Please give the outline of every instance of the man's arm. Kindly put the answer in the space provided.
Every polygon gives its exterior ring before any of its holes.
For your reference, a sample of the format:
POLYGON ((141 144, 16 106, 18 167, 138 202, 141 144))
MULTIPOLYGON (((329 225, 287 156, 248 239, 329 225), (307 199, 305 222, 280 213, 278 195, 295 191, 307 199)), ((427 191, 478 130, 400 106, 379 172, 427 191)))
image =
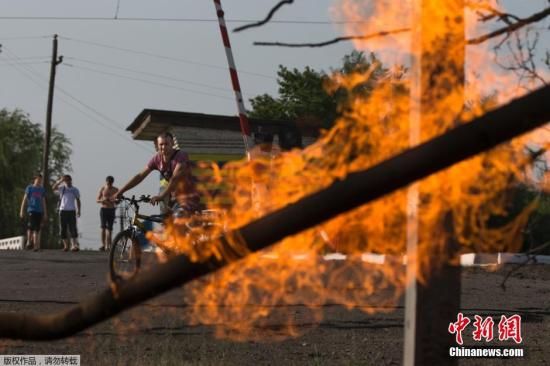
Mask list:
POLYGON ((76 213, 78 217, 80 217, 81 211, 81 201, 79 197, 76 197, 77 207, 77 211, 76 213))
POLYGON ((147 165, 141 172, 137 174, 132 178, 118 191, 117 196, 118 197, 120 198, 125 192, 133 188, 142 182, 149 174, 152 171, 147 165))
POLYGON ((97 203, 103 203, 102 197, 103 193, 104 187, 102 187, 99 192, 96 200, 97 203))
POLYGON ((63 181, 63 177, 59 179, 52 187, 52 191, 56 191, 59 186, 63 181))
POLYGON ((24 216, 24 210, 27 203, 27 193, 25 193, 23 197, 20 209, 20 218, 23 218, 24 216))
POLYGON ((175 189, 177 185, 177 181, 182 177, 183 177, 185 173, 185 169, 182 163, 178 162, 175 167, 171 178, 168 184, 162 193, 158 195, 151 198, 151 203, 154 204, 158 202, 163 201, 165 197, 169 194, 175 189))
POLYGON ((113 193, 109 195, 109 200, 115 202, 116 202, 116 198, 119 192, 119 188, 113 186, 112 189, 113 187, 113 193))

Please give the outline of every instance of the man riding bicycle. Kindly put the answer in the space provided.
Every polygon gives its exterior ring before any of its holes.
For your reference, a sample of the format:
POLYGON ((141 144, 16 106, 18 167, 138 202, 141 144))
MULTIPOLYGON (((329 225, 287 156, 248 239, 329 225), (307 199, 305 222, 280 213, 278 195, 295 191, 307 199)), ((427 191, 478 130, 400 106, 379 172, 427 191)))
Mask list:
POLYGON ((140 184, 153 170, 158 170, 161 175, 161 192, 157 195, 151 198, 152 205, 163 202, 169 210, 180 210, 189 215, 201 210, 200 196, 196 188, 195 179, 192 174, 192 164, 187 154, 179 149, 174 149, 174 139, 171 133, 165 132, 155 138, 155 145, 157 152, 150 160, 144 169, 128 181, 117 193, 117 198, 121 198, 125 192, 140 184))

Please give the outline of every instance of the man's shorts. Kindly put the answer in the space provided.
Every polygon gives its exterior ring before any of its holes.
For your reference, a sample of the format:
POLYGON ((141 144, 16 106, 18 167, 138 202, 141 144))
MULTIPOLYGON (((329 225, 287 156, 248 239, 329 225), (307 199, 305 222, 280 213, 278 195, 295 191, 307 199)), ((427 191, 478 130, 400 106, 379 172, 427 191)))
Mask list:
POLYGON ((116 208, 106 208, 102 207, 100 210, 100 216, 101 228, 103 229, 107 229, 111 231, 112 231, 116 212, 116 208))
POLYGON ((78 238, 76 211, 72 210, 60 210, 60 235, 62 239, 67 239, 68 237, 73 238, 78 238))
POLYGON ((28 211, 28 230, 33 231, 40 231, 43 215, 43 213, 39 212, 30 211, 29 213, 28 211))

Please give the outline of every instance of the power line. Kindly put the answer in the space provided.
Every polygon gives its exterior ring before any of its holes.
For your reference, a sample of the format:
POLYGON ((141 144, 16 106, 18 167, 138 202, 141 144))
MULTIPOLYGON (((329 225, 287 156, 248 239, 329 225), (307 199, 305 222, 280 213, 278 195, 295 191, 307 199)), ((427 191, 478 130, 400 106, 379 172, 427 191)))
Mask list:
MULTIPOLYGON (((110 130, 117 135, 127 141, 130 142, 152 154, 153 150, 137 143, 136 141, 121 133, 119 130, 108 124, 91 116, 86 112, 77 107, 64 98, 60 96, 59 99, 69 106, 81 113, 94 122, 97 123, 110 130)), ((14 64, 14 68, 35 84, 41 88, 47 85, 47 81, 44 81, 44 77, 31 68, 14 64), (43 79, 39 82, 34 78, 43 79)), ((100 112, 89 106, 58 86, 54 87, 60 92, 73 100, 87 109, 107 120, 109 120, 113 123, 118 125, 118 123, 112 119, 104 115, 100 112)), ((17 60, 18 56, 8 49, 4 48, 11 56, 8 56, 17 60)))
POLYGON ((144 83, 150 85, 155 85, 170 88, 187 92, 195 94, 199 94, 229 100, 233 100, 234 98, 227 96, 222 96, 210 93, 189 89, 183 88, 176 86, 157 82, 145 79, 137 78, 104 71, 99 70, 91 68, 81 66, 77 66, 70 64, 66 63, 64 65, 75 69, 79 69, 83 70, 115 77, 125 79, 132 80, 144 83))
MULTIPOLYGON (((14 67, 17 71, 21 73, 27 78, 33 82, 33 83, 41 88, 45 85, 48 85, 46 84, 41 84, 41 81, 39 81, 35 80, 36 74, 37 73, 34 73, 28 68, 22 66, 24 63, 19 62, 19 59, 17 55, 16 55, 7 48, 4 45, 3 49, 7 52, 6 56, 9 57, 7 61, 11 62, 10 65, 14 67), (16 61, 11 61, 14 60, 16 61)), ((41 75, 38 79, 42 79, 41 75)))
MULTIPOLYGON (((115 128, 111 125, 104 122, 100 120, 98 120, 83 112, 80 109, 69 104, 71 106, 85 115, 93 121, 98 123, 107 128, 120 137, 127 141, 131 142, 142 149, 150 153, 155 152, 151 149, 139 144, 128 136, 124 134, 119 130, 115 128)), ((88 105, 72 95, 71 93, 67 92, 60 87, 56 87, 60 92, 76 102, 77 103, 93 113, 110 122, 123 128, 120 124, 111 118, 105 115, 94 108, 88 105)))
POLYGON ((46 59, 46 60, 51 56, 27 56, 23 57, 17 57, 18 60, 31 60, 42 59, 46 59))
MULTIPOLYGON (((150 21, 155 22, 176 22, 217 23, 218 19, 202 18, 165 18, 143 17, 78 17, 48 16, 0 16, 0 20, 58 20, 81 21, 139 21, 146 22, 150 21)), ((270 24, 285 24, 308 25, 323 25, 342 24, 365 23, 366 21, 332 20, 299 20, 274 20, 270 21, 270 24)), ((225 19, 226 23, 254 23, 260 20, 248 19, 225 19)))
POLYGON ((0 40, 15 40, 32 39, 41 39, 48 38, 52 37, 48 35, 44 35, 42 36, 26 36, 8 37, 1 37, 0 40))
POLYGON ((0 65, 4 65, 8 66, 14 63, 21 65, 39 64, 44 63, 48 63, 51 61, 48 61, 49 56, 27 56, 25 57, 17 57, 17 62, 16 62, 5 60, 0 59, 0 65), (37 61, 39 60, 43 59, 42 60, 44 61, 37 61), (31 60, 37 60, 35 61, 29 61, 31 60))
POLYGON ((36 59, 47 59, 51 56, 28 56, 24 57, 17 57, 18 60, 36 59))
MULTIPOLYGON (((148 56, 150 57, 167 60, 171 61, 196 65, 211 68, 227 71, 227 67, 223 66, 208 64, 189 60, 175 57, 169 56, 160 55, 143 51, 136 50, 114 46, 96 42, 79 39, 72 38, 61 36, 58 37, 64 40, 96 46, 135 54, 148 56)), ((268 78, 274 80, 275 78, 271 76, 263 74, 241 70, 239 68, 239 72, 242 73, 261 77, 268 78)))
MULTIPOLYGON (((23 61, 21 62, 16 62, 18 64, 35 64, 44 63, 48 63, 51 61, 48 61, 49 56, 28 56, 26 57, 19 57, 18 56, 17 61, 23 61), (37 60, 35 61, 26 61, 28 60, 37 60), (37 61, 41 59, 43 59, 43 61, 37 61)), ((14 62, 0 59, 0 65, 6 65, 8 66, 14 63, 14 62)))
POLYGON ((50 63, 48 62, 50 61, 36 61, 20 62, 16 62, 0 61, 0 66, 11 66, 15 64, 20 65, 40 64, 50 63))
POLYGON ((148 72, 141 70, 132 69, 110 64, 100 63, 102 62, 91 61, 86 59, 74 57, 66 57, 65 60, 74 60, 90 64, 95 65, 126 71, 143 75, 149 75, 158 78, 182 82, 189 84, 207 88, 214 89, 226 92, 231 92, 231 88, 227 88, 212 86, 207 84, 195 82, 187 80, 159 74, 148 72))

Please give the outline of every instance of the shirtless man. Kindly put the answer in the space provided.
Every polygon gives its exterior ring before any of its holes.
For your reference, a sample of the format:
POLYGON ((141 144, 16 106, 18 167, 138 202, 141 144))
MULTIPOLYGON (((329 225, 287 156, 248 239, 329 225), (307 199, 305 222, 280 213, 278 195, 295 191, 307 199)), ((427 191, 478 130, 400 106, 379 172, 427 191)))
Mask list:
POLYGON ((105 185, 101 187, 97 197, 97 203, 101 204, 100 212, 101 232, 101 240, 102 246, 98 249, 101 251, 110 251, 112 240, 112 230, 116 212, 116 195, 119 189, 113 186, 114 180, 113 176, 107 176, 105 185))

